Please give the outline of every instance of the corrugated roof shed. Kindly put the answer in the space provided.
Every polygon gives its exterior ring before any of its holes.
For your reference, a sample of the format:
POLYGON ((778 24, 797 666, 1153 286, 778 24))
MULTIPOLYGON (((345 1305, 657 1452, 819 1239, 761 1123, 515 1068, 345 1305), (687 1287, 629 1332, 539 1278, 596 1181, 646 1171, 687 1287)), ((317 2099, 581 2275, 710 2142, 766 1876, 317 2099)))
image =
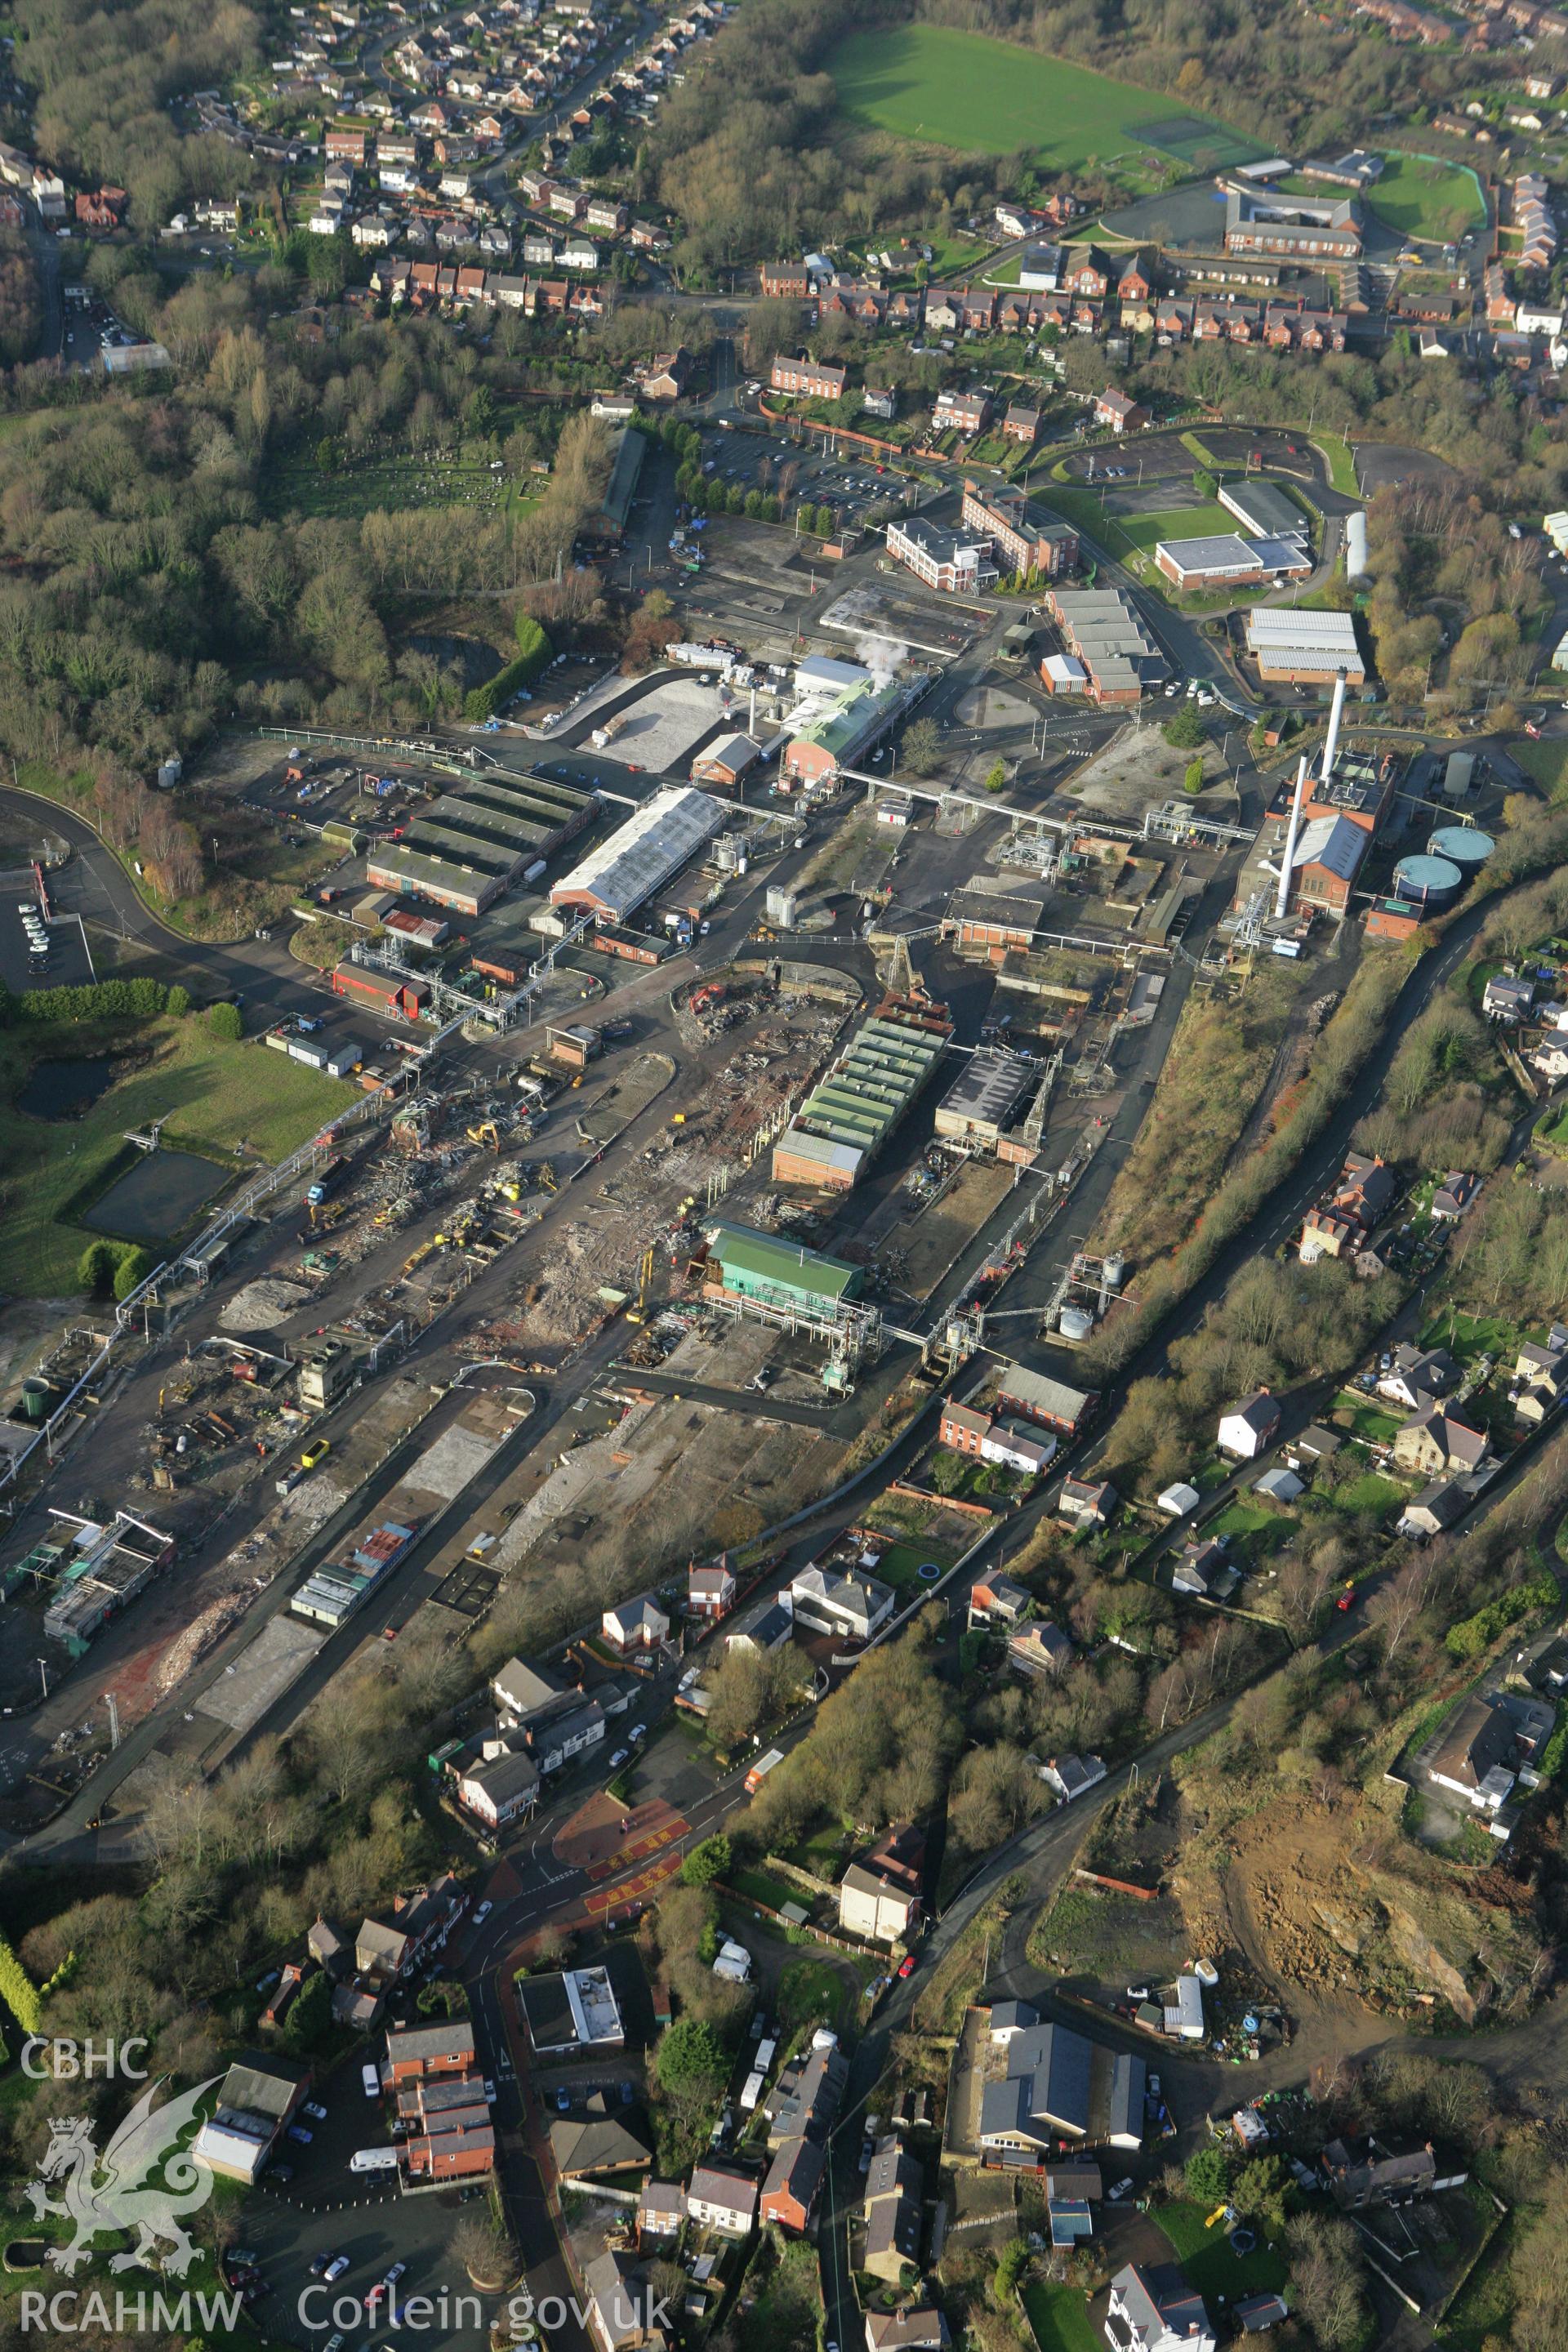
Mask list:
POLYGON ((616 919, 624 919, 675 875, 709 839, 718 833, 725 820, 722 805, 702 792, 689 786, 662 789, 552 887, 551 898, 555 904, 590 902, 616 919))

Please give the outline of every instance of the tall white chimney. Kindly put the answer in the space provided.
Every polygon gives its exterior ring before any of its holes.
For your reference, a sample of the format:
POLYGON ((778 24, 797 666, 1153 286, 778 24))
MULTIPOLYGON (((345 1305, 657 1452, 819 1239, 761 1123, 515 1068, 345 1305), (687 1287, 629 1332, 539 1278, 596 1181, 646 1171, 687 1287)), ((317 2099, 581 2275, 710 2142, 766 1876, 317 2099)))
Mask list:
POLYGON ((1328 730, 1322 756, 1321 778, 1326 783, 1331 777, 1341 728, 1347 682, 1345 671, 1342 668, 1336 674, 1328 730))
POLYGON ((1284 919, 1288 913, 1292 882, 1292 865, 1305 796, 1308 772, 1308 760, 1303 754, 1299 762, 1299 772, 1285 842, 1275 908, 1276 919, 1284 919))

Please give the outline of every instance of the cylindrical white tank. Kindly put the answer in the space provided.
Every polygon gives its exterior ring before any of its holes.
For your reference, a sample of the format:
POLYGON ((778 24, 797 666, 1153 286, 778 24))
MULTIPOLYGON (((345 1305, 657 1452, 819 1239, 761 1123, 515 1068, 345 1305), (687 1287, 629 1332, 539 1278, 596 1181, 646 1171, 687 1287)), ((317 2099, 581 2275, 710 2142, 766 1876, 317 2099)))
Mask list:
POLYGON ((1114 1253, 1102 1262, 1102 1277, 1106 1289, 1119 1292, 1124 1280, 1125 1267, 1124 1259, 1121 1254, 1114 1253))
POLYGON ((1368 569, 1368 546, 1365 513, 1355 511, 1348 518, 1346 531, 1346 576, 1352 581, 1365 574, 1368 569))
POLYGON ((1058 1328, 1062 1337, 1075 1342, 1086 1341, 1092 1333, 1094 1323, 1093 1315, 1084 1308, 1068 1305, 1060 1310, 1058 1317, 1058 1328))

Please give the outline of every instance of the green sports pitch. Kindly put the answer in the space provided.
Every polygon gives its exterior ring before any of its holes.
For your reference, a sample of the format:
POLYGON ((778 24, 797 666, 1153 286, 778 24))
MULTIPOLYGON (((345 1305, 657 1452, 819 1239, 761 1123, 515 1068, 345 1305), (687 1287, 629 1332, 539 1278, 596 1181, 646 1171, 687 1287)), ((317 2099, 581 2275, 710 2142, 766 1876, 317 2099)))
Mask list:
POLYGON ((1165 110, 1157 96, 1071 63, 991 38, 929 24, 852 35, 828 61, 843 110, 853 119, 901 138, 966 152, 1031 153, 1057 171, 1137 159, 1150 152, 1195 175, 1257 159, 1263 151, 1226 126, 1187 111, 1165 110))

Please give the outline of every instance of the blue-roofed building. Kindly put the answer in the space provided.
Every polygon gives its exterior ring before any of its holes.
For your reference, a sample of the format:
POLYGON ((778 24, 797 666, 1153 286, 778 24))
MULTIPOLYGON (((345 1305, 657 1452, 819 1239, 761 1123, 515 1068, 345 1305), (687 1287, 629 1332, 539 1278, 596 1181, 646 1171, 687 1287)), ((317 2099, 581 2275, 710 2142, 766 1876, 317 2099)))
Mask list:
POLYGON ((1051 2242, 1054 2247, 1065 2247, 1092 2238, 1092 2215, 1088 2200, 1051 2199, 1047 2202, 1051 2242))

